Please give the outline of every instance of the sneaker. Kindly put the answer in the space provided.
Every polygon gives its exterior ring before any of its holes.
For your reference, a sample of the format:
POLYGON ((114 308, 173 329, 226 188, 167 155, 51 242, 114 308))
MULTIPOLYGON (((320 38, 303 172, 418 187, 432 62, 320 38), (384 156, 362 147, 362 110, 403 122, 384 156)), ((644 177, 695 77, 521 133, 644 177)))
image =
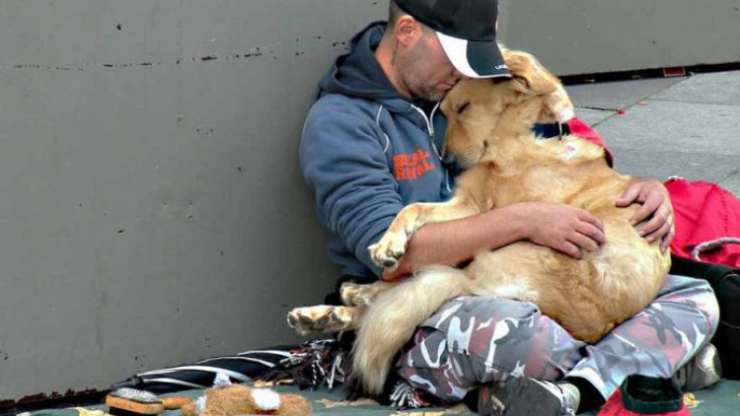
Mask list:
POLYGON ((542 416, 574 416, 580 400, 580 393, 576 387, 568 383, 556 383, 541 381, 523 377, 510 380, 504 383, 497 383, 479 388, 465 399, 470 408, 480 414, 488 416, 529 416, 533 415, 542 416))
POLYGON ((661 415, 668 416, 691 416, 685 405, 682 393, 675 380, 671 379, 649 377, 637 375, 632 375, 627 378, 602 407, 597 416, 627 416, 650 415, 657 416, 661 415))
POLYGON ((720 380, 722 372, 720 359, 716 348, 711 344, 707 344, 702 348, 683 366, 676 372, 675 377, 682 391, 687 392, 696 391, 714 385, 720 380))

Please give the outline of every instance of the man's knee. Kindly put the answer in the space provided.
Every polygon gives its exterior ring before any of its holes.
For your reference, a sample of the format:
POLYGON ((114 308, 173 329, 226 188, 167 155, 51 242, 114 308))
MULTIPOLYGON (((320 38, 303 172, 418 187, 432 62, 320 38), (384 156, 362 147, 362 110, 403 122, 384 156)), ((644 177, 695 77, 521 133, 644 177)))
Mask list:
MULTIPOLYGON (((706 318, 709 327, 708 334, 714 335, 719 326, 720 312, 718 299, 712 290, 711 295, 707 295, 698 302, 697 305, 700 312, 703 313, 706 318)), ((704 282, 707 286, 708 286, 708 283, 704 282)))
POLYGON ((563 328, 541 313, 537 307, 531 303, 490 297, 464 297, 448 301, 423 326, 417 334, 414 345, 404 356, 400 363, 402 367, 413 364, 418 372, 422 367, 427 370, 440 370, 449 365, 449 359, 455 362, 453 367, 459 370, 458 378, 467 382, 457 382, 461 385, 471 382, 489 382, 508 375, 522 375, 547 379, 555 379, 562 376, 562 369, 571 368, 580 357, 579 350, 584 344, 573 339, 563 328), (442 353, 437 359, 429 360, 430 352, 442 353))
POLYGON ((713 335, 719 324, 719 317, 720 313, 718 301, 714 291, 711 286, 706 280, 689 277, 679 276, 669 276, 669 282, 667 286, 667 293, 660 297, 673 302, 681 303, 682 307, 687 308, 698 318, 696 323, 704 334, 713 335))

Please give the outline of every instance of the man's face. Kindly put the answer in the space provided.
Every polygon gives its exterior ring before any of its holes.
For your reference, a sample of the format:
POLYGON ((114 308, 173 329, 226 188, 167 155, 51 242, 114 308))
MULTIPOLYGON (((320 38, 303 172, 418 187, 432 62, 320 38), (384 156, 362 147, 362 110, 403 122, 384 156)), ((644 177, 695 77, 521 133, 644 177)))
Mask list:
POLYGON ((446 94, 464 76, 456 70, 447 57, 436 35, 432 30, 424 29, 422 35, 415 44, 409 47, 405 52, 397 57, 396 64, 399 79, 409 91, 413 97, 420 98, 430 101, 440 101, 446 94))

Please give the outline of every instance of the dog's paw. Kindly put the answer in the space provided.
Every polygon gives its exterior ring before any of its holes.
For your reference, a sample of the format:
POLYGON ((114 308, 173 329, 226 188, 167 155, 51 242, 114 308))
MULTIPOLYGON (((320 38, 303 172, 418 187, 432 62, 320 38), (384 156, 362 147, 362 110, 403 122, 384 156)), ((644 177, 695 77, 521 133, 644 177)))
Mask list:
POLYGON ((317 332, 322 332, 328 323, 330 318, 332 306, 326 305, 321 305, 319 306, 296 308, 289 312, 287 319, 288 325, 301 335, 317 332))
POLYGON ((313 333, 330 332, 336 332, 355 328, 359 319, 359 315, 355 308, 339 307, 328 305, 319 305, 319 306, 296 308, 289 312, 287 318, 288 325, 301 335, 313 333))
POLYGON ((394 270, 397 268, 405 254, 405 248, 407 241, 406 233, 386 233, 379 242, 369 247, 371 257, 375 264, 385 270, 394 270))
POLYGON ((340 295, 343 305, 357 307, 361 310, 367 310, 374 302, 378 294, 386 288, 384 285, 378 283, 374 284, 359 284, 352 282, 345 282, 340 289, 340 295))
POLYGON ((341 285, 339 292, 341 301, 343 305, 350 306, 358 306, 357 304, 358 298, 360 295, 362 285, 352 282, 346 282, 341 285))

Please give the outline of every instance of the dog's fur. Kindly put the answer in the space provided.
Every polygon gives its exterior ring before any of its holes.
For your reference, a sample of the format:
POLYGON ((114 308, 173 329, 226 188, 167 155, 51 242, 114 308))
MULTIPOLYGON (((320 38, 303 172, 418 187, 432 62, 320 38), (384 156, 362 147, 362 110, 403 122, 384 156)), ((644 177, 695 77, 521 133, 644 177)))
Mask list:
POLYGON ((649 244, 628 221, 639 207, 617 208, 615 202, 624 192, 632 179, 607 167, 602 147, 574 136, 545 140, 537 140, 530 129, 535 122, 564 121, 572 117, 574 108, 558 79, 527 53, 506 51, 504 55, 514 77, 512 81, 462 80, 445 98, 440 107, 448 119, 447 147, 468 170, 459 177, 454 197, 448 202, 411 204, 401 211, 379 243, 370 248, 375 262, 387 268, 396 266, 403 256, 407 241, 415 230, 427 223, 467 217, 519 202, 537 201, 567 203, 589 211, 603 222, 607 240, 597 253, 587 253, 579 260, 527 241, 518 242, 493 251, 481 251, 464 270, 439 266, 431 267, 398 284, 379 283, 366 289, 348 286, 341 292, 346 304, 360 307, 340 307, 330 310, 295 309, 289 316, 289 323, 300 331, 355 329, 361 316, 354 354, 354 367, 368 391, 373 395, 381 390, 394 355, 412 335, 415 329, 447 300, 463 295, 494 296, 533 302, 548 316, 557 321, 576 338, 593 344, 616 325, 645 308, 665 283, 670 263, 669 254, 661 252, 658 243, 649 244))

